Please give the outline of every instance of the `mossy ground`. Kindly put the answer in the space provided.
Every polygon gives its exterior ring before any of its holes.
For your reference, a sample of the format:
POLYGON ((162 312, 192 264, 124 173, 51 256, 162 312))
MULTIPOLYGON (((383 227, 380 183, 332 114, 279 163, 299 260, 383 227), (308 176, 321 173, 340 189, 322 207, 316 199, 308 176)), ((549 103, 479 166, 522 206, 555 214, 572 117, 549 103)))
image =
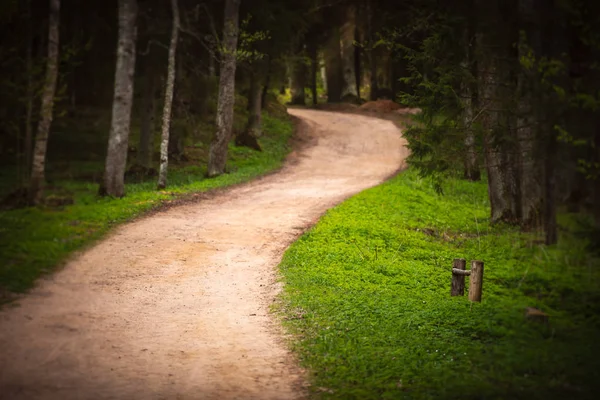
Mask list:
POLYGON ((286 287, 279 305, 279 311, 297 340, 293 346, 303 363, 310 371, 315 397, 346 399, 508 399, 593 398, 600 389, 600 264, 587 250, 584 242, 568 233, 570 216, 562 216, 563 234, 558 246, 542 247, 536 234, 523 234, 509 226, 490 226, 485 183, 450 180, 445 183, 445 195, 438 195, 430 183, 409 170, 381 186, 365 191, 328 212, 315 228, 309 231, 287 251, 280 267, 286 287), (450 270, 453 258, 477 259, 485 261, 483 303, 470 303, 466 297, 450 297, 450 270), (539 308, 551 316, 548 325, 525 321, 524 312, 528 306, 539 308))
MULTIPOLYGON (((10 210, 0 210, 0 294, 8 295, 12 292, 22 292, 30 288, 38 277, 53 270, 74 251, 80 249, 89 242, 100 237, 115 225, 131 219, 168 201, 186 194, 232 185, 250 180, 280 167, 289 150, 289 140, 294 129, 290 119, 281 115, 275 117, 265 114, 263 123, 264 135, 260 140, 264 152, 231 146, 228 164, 229 173, 213 179, 205 179, 207 145, 191 146, 188 152, 192 158, 185 163, 170 165, 167 190, 156 191, 156 178, 137 179, 126 185, 126 197, 120 199, 102 198, 97 195, 99 185, 91 179, 102 175, 101 157, 89 158, 65 163, 64 159, 73 159, 71 151, 68 156, 60 157, 53 153, 49 163, 49 178, 51 184, 47 192, 48 196, 67 197, 73 200, 75 204, 62 207, 32 207, 10 210)), ((61 138, 60 132, 53 138, 59 143, 68 140, 70 135, 61 138)), ((96 149, 101 145, 94 142, 90 149, 96 149)), ((64 143, 56 149, 66 151, 64 143)))

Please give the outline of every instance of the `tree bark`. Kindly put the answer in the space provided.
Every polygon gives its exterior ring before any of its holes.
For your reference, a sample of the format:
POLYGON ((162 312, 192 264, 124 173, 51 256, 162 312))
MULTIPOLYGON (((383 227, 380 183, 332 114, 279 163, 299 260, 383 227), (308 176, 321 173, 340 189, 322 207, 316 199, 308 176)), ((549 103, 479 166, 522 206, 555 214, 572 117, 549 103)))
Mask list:
MULTIPOLYGON (((537 156, 533 153, 537 139, 538 122, 536 116, 538 112, 533 105, 539 103, 536 99, 539 89, 534 76, 521 66, 519 70, 517 86, 518 109, 517 116, 517 144, 516 167, 518 175, 518 206, 517 215, 523 229, 530 229, 538 225, 542 203, 542 192, 539 177, 542 175, 537 156)), ((536 15, 535 0, 519 0, 519 11, 521 23, 521 30, 525 32, 529 45, 537 54, 540 50, 540 36, 539 28, 535 22, 536 15)), ((518 59, 527 56, 520 47, 518 59)))
POLYGON ((317 82, 319 70, 318 50, 318 46, 316 42, 316 38, 311 38, 308 49, 311 63, 310 80, 310 85, 313 105, 317 106, 318 102, 317 82))
POLYGON ((254 71, 251 75, 251 80, 249 96, 249 103, 248 107, 249 115, 245 130, 236 137, 236 145, 252 148, 258 151, 263 151, 257 139, 262 136, 262 93, 263 89, 260 71, 254 71))
POLYGON ((159 176, 157 185, 159 189, 165 188, 167 183, 167 174, 169 157, 168 156, 168 151, 170 127, 176 69, 176 60, 178 37, 180 26, 180 18, 179 13, 178 0, 171 0, 172 11, 173 15, 171 40, 169 48, 168 65, 168 71, 163 110, 161 136, 161 151, 159 176))
POLYGON ((208 176, 212 177, 224 174, 227 158, 228 145, 232 136, 232 131, 235 95, 235 85, 236 57, 239 29, 238 25, 239 21, 239 9, 241 0, 226 0, 221 55, 221 64, 218 101, 216 121, 217 131, 214 139, 211 144, 209 157, 208 172, 208 176))
POLYGON ((464 175, 465 179, 472 181, 479 181, 481 177, 475 146, 475 116, 478 105, 477 96, 477 85, 475 81, 477 73, 474 50, 476 26, 473 5, 473 0, 469 5, 470 7, 465 35, 465 61, 463 64, 464 72, 468 79, 463 79, 462 86, 463 128, 465 131, 465 136, 464 143, 466 152, 465 157, 464 175))
POLYGON ((48 54, 46 66, 46 73, 45 82, 42 94, 42 102, 40 112, 40 118, 37 129, 34 148, 30 181, 28 194, 30 203, 35 204, 41 204, 43 196, 43 187, 45 179, 45 167, 48 138, 53 116, 54 99, 57 85, 58 73, 59 37, 60 11, 60 0, 50 0, 50 4, 48 34, 48 54))
POLYGON ((152 168, 152 159, 154 144, 154 136, 156 105, 156 94, 157 79, 151 66, 147 66, 147 70, 144 79, 144 85, 142 103, 141 118, 140 137, 138 149, 138 164, 146 169, 152 168))
POLYGON ((340 32, 338 26, 334 25, 330 30, 329 33, 324 51, 325 59, 325 63, 326 81, 328 102, 331 103, 340 102, 342 98, 342 88, 343 74, 341 53, 340 40, 340 32))
POLYGON ((291 104, 296 105, 306 105, 306 100, 305 92, 307 73, 307 67, 305 61, 304 55, 304 51, 302 50, 299 55, 295 56, 292 61, 291 88, 291 104))
POLYGON ((488 190, 491 207, 491 219, 492 223, 503 222, 515 223, 515 210, 511 188, 513 176, 506 144, 510 129, 507 122, 506 101, 507 74, 505 66, 501 63, 507 56, 505 52, 505 39, 498 27, 493 25, 491 21, 495 21, 500 12, 500 0, 479 0, 478 5, 478 14, 481 19, 476 36, 476 43, 479 56, 477 76, 478 80, 478 98, 484 137, 484 152, 486 168, 488 176, 488 190))
POLYGON ((343 75, 343 85, 341 91, 341 97, 343 101, 353 102, 357 102, 359 97, 358 93, 358 89, 356 81, 356 50, 354 45, 356 30, 356 16, 357 10, 355 5, 349 3, 345 10, 345 18, 340 30, 342 67, 343 75))
POLYGON ((114 92, 111 123, 105 167, 104 178, 99 191, 101 195, 120 197, 125 196, 124 176, 127 160, 128 146, 133 98, 133 93, 136 52, 137 20, 137 0, 119 0, 118 9, 118 24, 119 28, 114 92))
POLYGON ((27 18, 28 22, 27 31, 26 68, 27 72, 27 93, 26 106, 25 127, 24 150, 24 157, 25 163, 24 174, 25 178, 21 177, 23 184, 26 184, 25 179, 31 175, 32 157, 33 133, 33 113, 35 94, 33 79, 33 44, 34 38, 32 22, 32 0, 27 0, 27 18))
POLYGON ((368 57, 370 73, 370 92, 369 99, 373 101, 377 100, 378 96, 377 66, 377 58, 375 54, 375 42, 374 25, 373 4, 373 0, 367 0, 366 4, 367 20, 367 29, 368 53, 368 57))

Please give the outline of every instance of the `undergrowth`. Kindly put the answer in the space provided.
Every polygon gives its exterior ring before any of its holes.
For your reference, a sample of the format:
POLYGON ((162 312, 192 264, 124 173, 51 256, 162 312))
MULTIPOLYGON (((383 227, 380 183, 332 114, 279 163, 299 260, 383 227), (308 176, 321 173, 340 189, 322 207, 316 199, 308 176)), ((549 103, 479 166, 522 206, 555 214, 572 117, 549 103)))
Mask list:
MULTIPOLYGON (((600 389, 600 263, 586 250, 584 242, 565 232, 556 247, 541 246, 535 234, 522 234, 508 226, 489 226, 485 184, 453 180, 445 182, 445 196, 437 195, 432 184, 409 170, 385 184, 362 193, 329 211, 319 223, 288 250, 280 266, 286 287, 278 308, 296 340, 293 345, 302 363, 310 370, 314 397, 344 399, 509 399, 592 398, 600 389), (485 261, 483 303, 470 303, 466 297, 450 297, 451 264, 454 258, 476 259, 485 261), (525 307, 536 307, 550 315, 548 325, 524 319, 525 307)), ((568 215, 562 223, 568 227, 568 215)))
MULTIPOLYGON (((32 207, 12 210, 0 210, 0 296, 10 297, 10 292, 22 292, 30 288, 39 276, 52 270, 69 255, 91 241, 100 237, 115 225, 129 220, 145 212, 188 193, 199 192, 244 182, 279 168, 289 150, 288 142, 293 132, 292 121, 288 118, 276 118, 265 114, 263 121, 264 136, 260 140, 264 152, 234 146, 230 147, 228 166, 229 173, 212 179, 206 179, 206 162, 202 159, 195 159, 182 166, 170 165, 167 190, 156 191, 156 178, 147 179, 139 183, 126 184, 126 197, 119 199, 97 197, 98 184, 87 181, 89 173, 82 180, 67 176, 54 180, 48 191, 49 196, 68 196, 75 204, 57 208, 32 207)), ((72 166, 68 171, 79 168, 84 169, 81 163, 72 166)))

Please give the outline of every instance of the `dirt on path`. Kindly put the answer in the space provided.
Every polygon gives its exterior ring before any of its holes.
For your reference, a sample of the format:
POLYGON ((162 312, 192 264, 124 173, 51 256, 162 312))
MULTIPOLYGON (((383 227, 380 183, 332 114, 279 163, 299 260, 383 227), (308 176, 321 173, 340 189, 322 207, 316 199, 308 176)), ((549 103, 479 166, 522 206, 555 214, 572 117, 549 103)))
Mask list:
POLYGON ((306 110, 289 110, 301 120, 299 135, 312 144, 294 153, 280 172, 218 194, 196 203, 178 206, 121 226, 99 244, 75 257, 60 272, 41 280, 38 286, 14 305, 0 310, 0 399, 301 399, 306 393, 305 376, 286 347, 283 332, 268 310, 282 286, 277 281, 277 266, 285 249, 329 208, 351 195, 378 184, 403 166, 407 151, 398 130, 391 122, 362 116, 306 110))

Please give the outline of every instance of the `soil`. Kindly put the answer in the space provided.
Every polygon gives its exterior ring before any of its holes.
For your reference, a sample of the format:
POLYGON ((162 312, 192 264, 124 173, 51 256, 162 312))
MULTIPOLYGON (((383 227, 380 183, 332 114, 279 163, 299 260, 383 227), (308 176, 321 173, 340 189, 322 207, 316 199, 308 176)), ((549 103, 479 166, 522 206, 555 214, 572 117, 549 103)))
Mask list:
POLYGON ((328 209, 361 190, 377 185, 403 167, 407 151, 398 129, 392 122, 365 116, 309 110, 289 110, 300 119, 298 134, 306 145, 292 153, 283 169, 262 179, 208 196, 199 201, 171 207, 119 227, 103 241, 73 258, 61 271, 41 280, 36 288, 0 313, 0 399, 298 399, 306 396, 307 377, 288 348, 285 334, 269 309, 281 289, 276 268, 286 248, 328 209))

